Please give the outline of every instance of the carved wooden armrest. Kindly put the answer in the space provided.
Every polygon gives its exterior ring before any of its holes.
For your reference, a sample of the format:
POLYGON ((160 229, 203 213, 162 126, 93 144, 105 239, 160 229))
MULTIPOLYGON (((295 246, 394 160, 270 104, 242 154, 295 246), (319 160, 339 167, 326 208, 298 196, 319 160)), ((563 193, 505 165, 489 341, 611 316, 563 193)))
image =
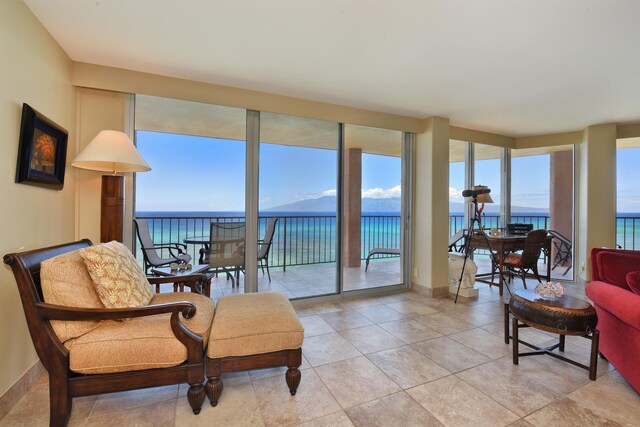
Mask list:
POLYGON ((182 313, 185 319, 190 319, 196 314, 196 308, 193 303, 185 301, 129 308, 107 309, 100 309, 73 307, 44 303, 37 303, 36 307, 41 318, 47 320, 67 320, 71 321, 84 320, 113 320, 149 316, 168 313, 182 313))

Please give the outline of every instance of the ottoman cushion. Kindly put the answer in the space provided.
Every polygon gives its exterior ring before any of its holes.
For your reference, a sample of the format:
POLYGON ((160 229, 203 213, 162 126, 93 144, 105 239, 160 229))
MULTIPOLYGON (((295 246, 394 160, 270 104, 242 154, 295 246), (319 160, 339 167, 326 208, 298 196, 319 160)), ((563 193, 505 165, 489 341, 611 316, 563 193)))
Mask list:
POLYGON ((234 356, 247 356, 300 348, 303 341, 304 330, 291 304, 284 295, 277 293, 255 293, 253 294, 231 295, 220 298, 217 305, 207 352, 208 358, 218 358, 234 356))

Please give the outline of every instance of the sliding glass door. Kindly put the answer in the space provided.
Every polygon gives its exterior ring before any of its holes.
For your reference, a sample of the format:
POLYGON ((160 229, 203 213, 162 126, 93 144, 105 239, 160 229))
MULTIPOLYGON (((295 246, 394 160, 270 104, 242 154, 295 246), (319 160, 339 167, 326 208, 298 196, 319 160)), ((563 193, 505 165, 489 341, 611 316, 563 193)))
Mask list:
POLYGON ((258 234, 260 240, 258 248, 258 292, 273 291, 281 292, 291 298, 309 297, 337 293, 336 248, 340 241, 337 231, 337 167, 338 161, 337 148, 339 127, 337 123, 269 113, 260 113, 259 178, 259 211, 258 234))
MULTIPOLYGON (((135 186, 135 217, 147 221, 154 244, 163 246, 157 253, 164 258, 170 257, 169 244, 182 245, 191 258, 192 265, 210 264, 210 232, 212 223, 227 222, 243 223, 245 216, 245 160, 246 154, 245 131, 246 110, 149 96, 136 96, 135 124, 137 148, 152 168, 150 172, 137 174, 135 186)), ((234 274, 217 274, 212 281, 211 296, 218 297, 224 294, 244 292, 244 277, 235 266, 223 266, 234 274)), ((136 237, 136 254, 141 262, 143 256, 136 237)))
POLYGON ((402 199, 402 132, 362 126, 345 125, 343 180, 343 291, 350 291, 401 284, 403 280, 402 258, 403 224, 401 213, 402 199))

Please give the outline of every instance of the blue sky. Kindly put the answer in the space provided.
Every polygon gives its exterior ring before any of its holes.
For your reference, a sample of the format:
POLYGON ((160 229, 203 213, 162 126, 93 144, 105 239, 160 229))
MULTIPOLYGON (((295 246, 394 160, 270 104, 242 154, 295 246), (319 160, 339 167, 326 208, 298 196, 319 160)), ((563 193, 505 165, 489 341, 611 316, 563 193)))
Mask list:
POLYGON ((624 213, 640 213, 640 148, 626 148, 617 150, 617 211, 624 213))
MULTIPOLYGON (((137 211, 244 211, 245 176, 245 141, 239 141, 141 131, 137 131, 137 148, 153 170, 137 174, 136 207, 137 211)), ((260 147, 260 210, 302 200, 336 194, 336 151, 262 143, 260 147)), ((363 197, 400 197, 401 158, 363 154, 363 175, 362 179, 363 197)))
MULTIPOLYGON (((540 155, 536 156, 514 157, 512 165, 512 205, 526 207, 548 208, 549 202, 549 186, 550 164, 548 155, 540 155)), ((626 148, 617 150, 617 212, 626 213, 640 213, 640 207, 640 148, 626 148)), ((492 190, 492 196, 495 201, 499 200, 499 159, 476 162, 476 184, 488 185, 492 190)), ((462 198, 460 194, 464 186, 464 166, 462 162, 450 163, 450 201, 461 202, 462 198)))
MULTIPOLYGON (((152 168, 150 172, 137 174, 136 208, 141 211, 243 211, 245 184, 245 141, 239 141, 140 131, 136 133, 138 149, 152 168)), ((260 144, 260 210, 301 200, 336 194, 336 151, 269 144, 260 144)), ((513 157, 512 172, 512 206, 549 208, 549 155, 513 157)), ((401 161, 396 157, 363 154, 362 188, 364 197, 400 197, 401 161)), ((640 147, 617 150, 617 212, 640 212, 640 147)), ((495 202, 500 200, 499 171, 499 159, 476 161, 476 184, 488 185, 495 202)), ((461 193, 464 189, 464 166, 462 162, 450 163, 450 201, 462 202, 461 193)))

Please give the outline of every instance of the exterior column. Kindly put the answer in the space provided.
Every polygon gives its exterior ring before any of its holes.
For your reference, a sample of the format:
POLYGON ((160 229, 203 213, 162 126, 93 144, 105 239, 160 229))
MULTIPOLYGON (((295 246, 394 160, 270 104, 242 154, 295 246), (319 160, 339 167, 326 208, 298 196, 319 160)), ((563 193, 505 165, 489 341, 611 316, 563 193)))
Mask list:
MULTIPOLYGON (((573 240, 573 152, 570 150, 566 151, 557 151, 552 153, 550 157, 550 220, 549 229, 556 231, 571 240, 573 240)), ((551 260, 552 264, 556 254, 556 250, 555 245, 552 245, 551 260)), ((569 263, 573 262, 569 259, 569 263)))
POLYGON ((415 159, 414 214, 413 263, 414 267, 413 280, 414 289, 430 296, 445 296, 449 295, 448 278, 448 258, 449 218, 448 205, 449 119, 433 117, 425 120, 425 132, 416 135, 415 159))
POLYGON ((576 258, 579 263, 576 267, 579 274, 579 278, 587 281, 591 278, 590 252, 593 247, 606 247, 615 248, 616 238, 616 124, 606 124, 604 125, 590 126, 583 131, 583 138, 579 147, 579 176, 577 201, 578 211, 578 226, 576 235, 578 254, 576 258))
POLYGON ((344 251, 343 249, 344 256, 343 260, 346 267, 361 267, 361 232, 362 198, 362 149, 358 148, 351 148, 345 151, 344 166, 344 251))

